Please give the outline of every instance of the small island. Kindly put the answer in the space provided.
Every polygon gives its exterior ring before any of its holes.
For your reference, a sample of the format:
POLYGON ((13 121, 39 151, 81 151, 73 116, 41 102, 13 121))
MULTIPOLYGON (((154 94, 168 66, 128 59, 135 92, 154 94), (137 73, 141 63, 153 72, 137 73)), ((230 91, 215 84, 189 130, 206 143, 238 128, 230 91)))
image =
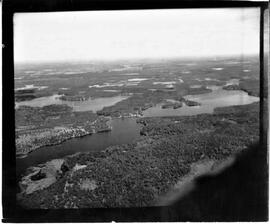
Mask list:
POLYGON ((240 89, 239 85, 227 85, 222 88, 225 90, 240 90, 241 88, 240 89))
POLYGON ((59 97, 60 100, 65 101, 86 101, 87 99, 87 97, 80 95, 63 95, 59 97))
POLYGON ((185 100, 185 104, 190 107, 196 106, 200 106, 201 104, 197 102, 189 100, 185 100))

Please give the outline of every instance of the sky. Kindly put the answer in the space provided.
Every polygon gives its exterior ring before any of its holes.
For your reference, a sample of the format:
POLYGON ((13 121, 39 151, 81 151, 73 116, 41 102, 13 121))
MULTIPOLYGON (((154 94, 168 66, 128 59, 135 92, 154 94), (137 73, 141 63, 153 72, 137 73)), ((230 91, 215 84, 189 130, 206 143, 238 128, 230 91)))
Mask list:
POLYGON ((226 56, 233 55, 240 56, 254 54, 258 54, 259 50, 259 8, 229 8, 225 9, 180 9, 146 10, 102 11, 55 12, 43 13, 15 13, 14 18, 14 62, 78 61, 95 60, 109 60, 143 58, 206 57, 226 56))

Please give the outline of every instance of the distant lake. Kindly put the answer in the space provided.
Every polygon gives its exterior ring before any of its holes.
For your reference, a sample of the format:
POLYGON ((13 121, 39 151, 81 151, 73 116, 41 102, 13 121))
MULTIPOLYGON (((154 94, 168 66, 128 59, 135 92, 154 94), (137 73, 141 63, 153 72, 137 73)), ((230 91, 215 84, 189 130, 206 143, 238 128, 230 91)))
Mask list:
POLYGON ((128 98, 130 96, 124 96, 120 95, 111 97, 89 98, 88 100, 82 101, 64 101, 59 99, 60 95, 55 94, 55 95, 44 97, 36 98, 32 100, 24 101, 15 103, 15 108, 16 108, 23 105, 27 106, 36 107, 42 107, 47 105, 56 104, 65 104, 73 108, 74 111, 91 111, 95 112, 104 108, 105 107, 111 106, 119 102, 128 98))
POLYGON ((205 113, 213 113, 215 107, 223 107, 237 105, 243 105, 248 104, 259 101, 259 97, 250 96, 246 92, 239 90, 229 90, 231 91, 224 90, 219 86, 208 86, 207 88, 211 89, 213 92, 203 94, 193 95, 188 95, 184 97, 185 99, 198 102, 202 105, 189 107, 184 104, 183 103, 183 107, 175 109, 171 108, 162 109, 162 104, 158 104, 155 106, 148 109, 143 112, 144 117, 163 116, 176 116, 191 115, 195 115, 205 113))

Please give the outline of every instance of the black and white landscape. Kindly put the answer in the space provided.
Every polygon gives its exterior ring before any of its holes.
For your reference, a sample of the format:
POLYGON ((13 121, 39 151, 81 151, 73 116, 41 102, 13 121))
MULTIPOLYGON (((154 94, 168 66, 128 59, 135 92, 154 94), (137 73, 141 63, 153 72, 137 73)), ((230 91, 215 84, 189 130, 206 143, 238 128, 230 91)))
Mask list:
POLYGON ((211 172, 216 172, 234 161, 235 156, 259 140, 259 68, 258 47, 259 9, 198 9, 71 12, 16 14, 14 18, 15 89, 16 165, 18 190, 17 201, 24 208, 36 209, 123 207, 133 207, 167 205, 173 202, 186 183, 199 175, 211 172))

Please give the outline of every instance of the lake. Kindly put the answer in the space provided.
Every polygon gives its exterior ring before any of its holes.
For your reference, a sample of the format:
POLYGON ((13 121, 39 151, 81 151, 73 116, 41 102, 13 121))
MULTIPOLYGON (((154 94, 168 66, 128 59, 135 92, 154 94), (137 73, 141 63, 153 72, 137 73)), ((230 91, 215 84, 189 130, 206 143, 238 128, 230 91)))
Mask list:
POLYGON ((226 91, 228 90, 223 90, 221 86, 208 86, 207 88, 211 89, 213 92, 203 94, 195 95, 188 95, 184 97, 185 99, 198 102, 202 105, 198 106, 188 107, 183 103, 183 107, 176 109, 171 108, 163 109, 162 107, 163 103, 157 105, 148 109, 143 112, 145 117, 162 116, 174 116, 195 115, 205 113, 213 113, 215 107, 223 107, 237 105, 243 105, 248 104, 259 101, 259 97, 249 96, 246 92, 239 90, 234 90, 226 91))
MULTIPOLYGON (((59 145, 43 147, 32 152, 25 158, 17 158, 16 168, 18 177, 24 172, 26 168, 40 164, 53 159, 59 158, 79 152, 86 152, 103 150, 109 146, 123 144, 131 142, 140 136, 140 125, 136 123, 136 118, 116 118, 111 121, 112 130, 111 132, 99 133, 79 138, 74 138, 62 143, 59 145)), ((204 113, 213 113, 214 108, 227 106, 248 104, 259 101, 258 97, 249 96, 246 92, 237 90, 230 91, 224 90, 220 87, 216 86, 208 86, 208 88, 212 89, 212 92, 204 94, 184 96, 186 99, 195 101, 201 103, 201 106, 188 107, 184 103, 183 107, 176 109, 171 108, 167 109, 161 109, 162 104, 157 105, 144 111, 144 117, 163 116, 170 116, 193 115, 204 113)), ((102 109, 104 105, 102 103, 107 102, 107 99, 103 101, 99 101, 100 99, 95 103, 101 103, 94 107, 102 109)), ((93 110, 93 108, 93 100, 89 104, 93 110)), ((83 104, 82 105, 83 110, 88 107, 83 104)), ((115 101, 120 100, 119 96, 115 101)), ((114 104, 111 100, 110 105, 114 104)), ((88 102, 87 100, 82 102, 88 102)))
POLYGON ((62 95, 55 94, 51 96, 42 97, 31 100, 26 101, 18 102, 15 103, 15 108, 21 106, 42 107, 47 105, 56 104, 65 104, 73 108, 74 111, 88 111, 90 110, 94 112, 100 110, 105 107, 111 106, 119 102, 128 98, 130 96, 124 96, 120 95, 111 97, 89 98, 88 100, 82 101, 64 101, 59 99, 62 95))

